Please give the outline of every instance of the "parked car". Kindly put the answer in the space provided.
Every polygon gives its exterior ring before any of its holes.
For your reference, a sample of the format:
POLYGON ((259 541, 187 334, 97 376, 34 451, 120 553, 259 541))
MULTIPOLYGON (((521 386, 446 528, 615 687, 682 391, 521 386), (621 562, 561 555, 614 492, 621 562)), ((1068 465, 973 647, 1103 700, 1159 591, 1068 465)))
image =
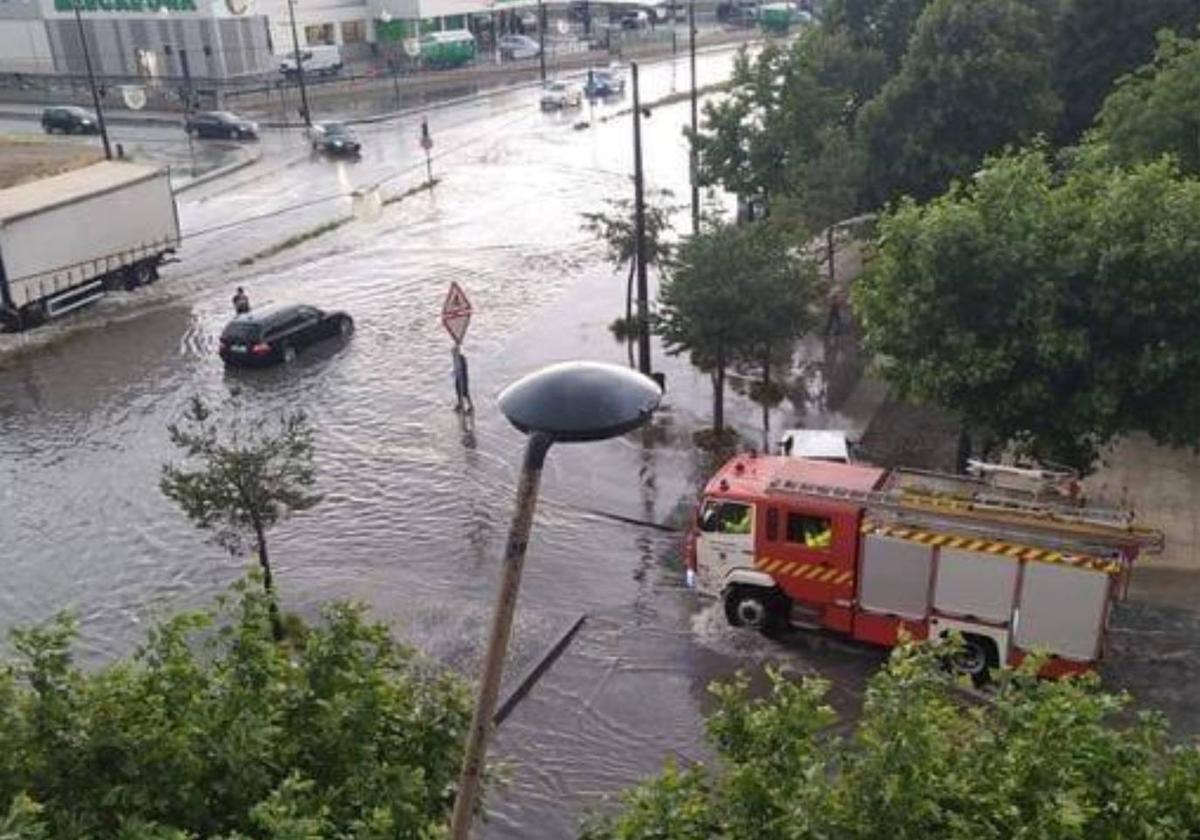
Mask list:
POLYGON ((625 80, 623 75, 614 68, 601 69, 596 67, 588 70, 583 90, 585 95, 591 98, 600 98, 623 94, 625 87, 625 80))
POLYGON ((51 133, 58 131, 69 134, 95 134, 99 132, 99 124, 95 115, 83 108, 75 106, 52 106, 44 109, 41 118, 41 123, 46 133, 51 133))
MULTIPOLYGON (((310 74, 318 76, 332 76, 338 74, 343 66, 343 62, 340 47, 333 45, 314 45, 300 51, 300 64, 305 74, 310 74)), ((279 56, 280 70, 284 77, 290 79, 298 76, 294 52, 288 52, 279 56)))
POLYGON ((185 121, 185 130, 189 133, 201 138, 256 139, 258 135, 258 125, 254 122, 228 111, 214 111, 190 114, 185 121))
POLYGON ((361 152, 361 144, 355 132, 345 123, 335 122, 315 123, 309 132, 313 150, 331 155, 358 156, 361 152))
POLYGON ((578 107, 582 104, 583 92, 579 85, 563 81, 552 81, 547 83, 543 89, 540 100, 540 105, 543 110, 552 110, 578 107))
POLYGON ((497 43, 502 58, 511 59, 522 59, 538 57, 540 51, 539 42, 525 35, 513 34, 506 34, 499 38, 497 43))
POLYGON ((220 337, 218 352, 224 363, 231 366, 262 366, 276 363, 293 361, 298 353, 319 342, 350 336, 354 326, 352 318, 345 312, 326 312, 308 305, 276 305, 238 315, 227 324, 220 337))

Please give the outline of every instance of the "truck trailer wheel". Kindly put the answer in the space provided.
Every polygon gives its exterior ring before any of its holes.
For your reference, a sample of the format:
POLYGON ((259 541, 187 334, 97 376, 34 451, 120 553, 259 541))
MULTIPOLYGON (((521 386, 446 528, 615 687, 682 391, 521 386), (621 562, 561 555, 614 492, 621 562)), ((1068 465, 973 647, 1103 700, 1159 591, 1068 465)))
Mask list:
POLYGON ((724 607, 727 620, 731 626, 754 629, 766 635, 773 635, 786 628, 787 620, 787 609, 786 598, 776 590, 759 586, 741 585, 732 585, 726 592, 724 599, 724 607))

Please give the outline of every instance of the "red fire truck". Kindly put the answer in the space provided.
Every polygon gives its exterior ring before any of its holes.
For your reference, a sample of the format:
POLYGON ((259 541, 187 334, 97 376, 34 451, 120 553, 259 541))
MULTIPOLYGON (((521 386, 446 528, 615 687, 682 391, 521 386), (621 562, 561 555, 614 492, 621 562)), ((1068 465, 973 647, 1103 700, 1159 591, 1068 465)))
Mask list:
POLYGON ((1047 500, 1032 492, 997 486, 977 478, 827 462, 801 458, 751 455, 735 456, 708 482, 688 539, 688 573, 700 593, 721 598, 730 624, 772 632, 790 625, 830 630, 885 647, 896 644, 902 631, 919 640, 959 632, 965 644, 954 664, 977 680, 985 678, 989 668, 1014 665, 1034 650, 1050 654, 1043 673, 1054 676, 1084 671, 1102 657, 1111 605, 1124 595, 1133 562, 1141 553, 1162 550, 1162 534, 1136 526, 1130 513, 1071 504, 1068 499, 1047 500))

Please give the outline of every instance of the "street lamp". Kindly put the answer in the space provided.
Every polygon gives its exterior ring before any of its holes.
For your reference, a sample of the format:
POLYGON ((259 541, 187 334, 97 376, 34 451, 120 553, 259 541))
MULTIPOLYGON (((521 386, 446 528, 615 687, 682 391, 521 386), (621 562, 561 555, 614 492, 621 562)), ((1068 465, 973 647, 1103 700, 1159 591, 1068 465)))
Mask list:
POLYGON ((526 376, 506 388, 497 399, 501 410, 513 425, 528 435, 515 509, 508 536, 502 576, 477 699, 464 757, 451 825, 451 840, 468 840, 479 788, 519 587, 545 457, 552 444, 597 441, 619 436, 643 424, 659 404, 662 392, 653 381, 624 367, 592 362, 554 364, 526 376))
MULTIPOLYGON (((638 326, 638 369, 643 374, 649 376, 651 372, 649 329, 648 284, 646 260, 646 236, 644 190, 641 135, 641 120, 643 113, 640 103, 639 70, 637 62, 630 61, 633 96, 634 184, 635 188, 635 218, 638 326)), ((651 113, 647 108, 644 113, 647 118, 651 113)))
POLYGON ((81 44, 94 105, 97 116, 98 126, 107 160, 112 160, 112 154, 108 135, 91 61, 81 16, 81 0, 76 0, 73 4, 74 15, 81 44))
POLYGON ((691 135, 689 149, 691 208, 693 235, 699 235, 700 212, 699 204, 698 163, 696 149, 696 141, 698 128, 695 36, 696 38, 695 11, 695 0, 689 0, 688 15, 689 37, 689 53, 691 84, 690 97, 691 135))
POLYGON ((312 125, 307 96, 297 30, 294 11, 295 0, 287 0, 295 63, 301 98, 302 116, 307 127, 312 125))

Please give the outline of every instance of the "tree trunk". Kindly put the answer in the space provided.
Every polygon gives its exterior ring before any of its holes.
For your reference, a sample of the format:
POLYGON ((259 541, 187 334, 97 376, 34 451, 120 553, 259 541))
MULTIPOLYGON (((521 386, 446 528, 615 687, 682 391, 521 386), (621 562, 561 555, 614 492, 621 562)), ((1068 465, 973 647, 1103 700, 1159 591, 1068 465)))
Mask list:
POLYGON ((259 563, 263 573, 264 589, 268 599, 268 608, 273 638, 277 642, 281 642, 284 637, 284 630, 279 613, 273 581, 264 529, 257 521, 254 525, 257 542, 259 563))
POLYGON ((627 278, 627 290, 626 297, 625 316, 627 327, 632 327, 633 309, 632 305, 633 293, 633 286, 636 269, 636 257, 630 261, 630 266, 627 278))
POLYGON ((627 281, 627 288, 625 314, 626 340, 629 364, 631 368, 636 367, 634 352, 634 344, 639 331, 634 330, 632 301, 633 297, 633 286, 636 269, 636 256, 630 263, 627 281))
POLYGON ((828 272, 829 280, 832 285, 836 279, 835 272, 835 259, 836 255, 835 248, 835 237, 834 226, 831 224, 827 229, 827 250, 828 272))
POLYGON ((714 400, 713 411, 713 422, 714 434, 718 440, 723 437, 724 429, 724 419, 723 402, 725 378, 725 360, 724 347, 720 346, 717 352, 716 363, 713 375, 713 396, 714 400))

